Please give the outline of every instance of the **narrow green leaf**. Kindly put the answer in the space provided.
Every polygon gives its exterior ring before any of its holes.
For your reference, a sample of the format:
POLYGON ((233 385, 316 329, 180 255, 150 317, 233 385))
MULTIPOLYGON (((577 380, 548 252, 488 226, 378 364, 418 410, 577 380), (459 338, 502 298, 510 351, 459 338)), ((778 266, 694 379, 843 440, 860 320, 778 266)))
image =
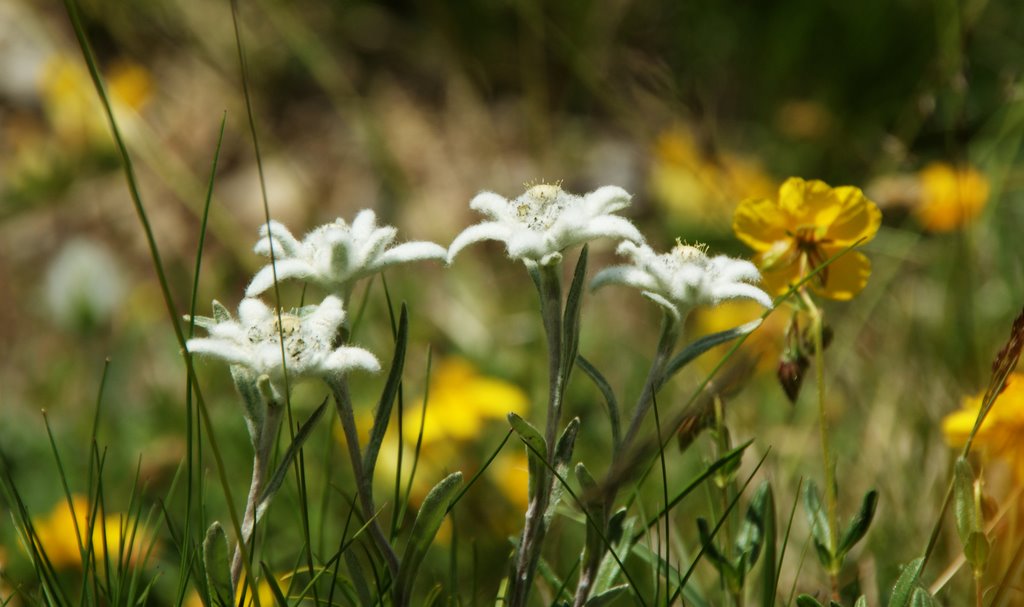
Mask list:
MULTIPOLYGON (((564 479, 567 473, 580 423, 578 416, 570 421, 557 441, 554 454, 554 469, 557 476, 564 479)), ((549 526, 564 492, 564 487, 562 483, 553 481, 548 505, 543 518, 545 529, 549 526)))
POLYGON ((572 282, 568 293, 563 316, 563 337, 562 346, 563 350, 562 379, 563 390, 567 384, 578 352, 580 319, 588 257, 588 245, 583 245, 576 265, 572 282))
MULTIPOLYGON (((645 527, 646 530, 655 525, 663 516, 697 488, 706 480, 725 467, 738 466, 746 449, 752 444, 753 439, 751 439, 724 454, 694 479, 672 499, 668 503, 668 507, 649 519, 645 527)), ((642 532, 633 538, 636 542, 642 533, 642 532)))
POLYGON ((205 568, 206 582, 209 590, 211 601, 216 605, 230 606, 233 602, 233 590, 230 575, 230 561, 227 537, 220 523, 214 521, 207 530, 203 544, 203 557, 205 568))
POLYGON ((975 507, 974 484, 974 476, 972 468, 965 458, 960 457, 955 461, 954 472, 954 511, 957 529, 962 545, 966 547, 971 534, 980 530, 979 518, 975 507))
MULTIPOLYGON (((595 528, 591 521, 602 525, 607 519, 606 502, 598 490, 598 485, 582 462, 576 464, 575 473, 580 485, 583 505, 590 515, 587 519, 584 548, 582 558, 584 565, 584 570, 591 570, 599 565, 599 561, 604 554, 601 530, 595 528)), ((615 543, 610 538, 608 542, 615 543)))
POLYGON ((696 521, 703 552, 721 575, 726 576, 728 571, 732 569, 732 564, 718 549, 713 540, 713 535, 708 524, 707 520, 702 517, 698 517, 696 521))
POLYGON ((685 347, 670 361, 666 367, 660 383, 665 383, 676 373, 699 356, 712 348, 752 332, 761 325, 763 319, 757 319, 738 327, 704 336, 692 342, 685 347))
POLYGON ((618 554, 629 554, 633 541, 633 530, 638 520, 634 517, 626 518, 627 508, 621 508, 609 519, 607 538, 611 547, 609 551, 605 552, 594 580, 592 593, 596 595, 608 590, 612 587, 620 571, 619 562, 612 556, 611 550, 618 554))
POLYGON ((354 592, 358 596, 360 605, 373 605, 374 603, 369 587, 367 583, 369 577, 364 571, 354 551, 345 551, 343 555, 350 573, 350 578, 354 592))
POLYGON ((547 449, 544 438, 536 428, 526 420, 511 411, 507 417, 512 428, 520 438, 527 446, 528 470, 528 497, 532 501, 545 477, 545 461, 547 457, 547 449))
POLYGON ((395 350, 387 380, 375 413, 374 423, 364 452, 363 463, 364 473, 368 478, 372 478, 378 455, 390 420, 392 407, 400 386, 408 340, 408 319, 407 308, 403 302, 400 314, 398 333, 395 339, 395 350))
POLYGON ((864 537, 868 530, 875 514, 878 500, 878 492, 872 489, 864 496, 860 510, 851 520, 840 539, 838 554, 838 558, 841 559, 864 537))
POLYGON ((796 603, 797 607, 824 607, 817 600, 809 595, 805 594, 800 594, 796 599, 796 603))
POLYGON ((587 375, 599 390, 604 398, 611 428, 613 449, 617 449, 621 441, 621 418, 616 397, 610 385, 600 371, 581 355, 578 355, 575 360, 576 365, 587 375))
POLYGON ((764 539, 763 543, 764 561, 762 568, 763 577, 762 598, 762 607, 774 607, 778 584, 777 569, 778 564, 777 553, 777 517, 774 496, 770 483, 766 481, 762 486, 765 492, 764 503, 762 510, 762 516, 764 523, 764 539))
POLYGON ((808 480, 805 485, 803 495, 806 515, 811 528, 818 555, 822 565, 826 570, 831 571, 835 560, 831 544, 831 534, 830 527, 825 510, 822 506, 817 486, 813 480, 808 480))
POLYGON ((771 493, 770 486, 766 480, 758 488, 752 498, 736 538, 736 552, 748 556, 745 560, 743 569, 740 573, 744 577, 755 564, 759 558, 765 535, 765 518, 771 493))
POLYGON ((628 584, 625 584, 613 587, 599 594, 596 594, 586 601, 585 606, 588 607, 602 607, 609 605, 629 588, 628 584))
POLYGON ((265 562, 261 561, 261 565, 264 575, 264 580, 268 585, 274 598, 275 602, 278 607, 288 607, 288 603, 286 598, 280 587, 276 578, 265 562))
POLYGON ((919 557, 905 566, 895 584, 889 603, 889 607, 909 607, 913 592, 919 585, 919 580, 922 570, 924 562, 923 557, 919 557))
POLYGON ((457 492, 462 482, 462 472, 455 472, 444 479, 429 492, 423 502, 414 521, 408 542, 401 561, 396 581, 397 596, 409 597, 417 571, 426 555, 447 512, 449 504, 457 492))
POLYGON ((964 551, 965 557, 972 566, 975 571, 979 573, 983 571, 987 563, 990 551, 990 544, 983 532, 979 531, 975 531, 970 533, 967 541, 964 546, 964 551))
POLYGON ((261 519, 273 497, 280 488, 293 461, 312 432, 317 423, 327 408, 329 399, 325 398, 321 405, 312 413, 309 419, 299 428, 292 442, 279 462, 278 466, 261 495, 257 505, 256 516, 257 522, 261 519))
POLYGON ((868 607, 868 605, 867 600, 865 595, 861 595, 856 601, 854 605, 854 607, 868 607))

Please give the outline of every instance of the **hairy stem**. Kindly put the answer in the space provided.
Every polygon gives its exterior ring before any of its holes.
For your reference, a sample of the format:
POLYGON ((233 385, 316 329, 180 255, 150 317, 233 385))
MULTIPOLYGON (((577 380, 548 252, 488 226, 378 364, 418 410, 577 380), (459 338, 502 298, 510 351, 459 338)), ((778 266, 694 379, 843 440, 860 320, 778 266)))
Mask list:
POLYGON ((267 481, 272 449, 275 444, 284 409, 281 403, 268 402, 262 425, 258 428, 253 442, 254 454, 252 476, 241 527, 242 535, 238 542, 234 551, 230 570, 232 593, 237 589, 243 565, 242 545, 249 543, 254 533, 257 522, 257 512, 258 502, 267 481))
POLYGON ((511 607, 523 607, 526 603, 540 556, 546 531, 544 516, 548 508, 555 479, 549 470, 554 468, 556 439, 559 427, 564 389, 564 365, 572 363, 563 360, 563 342, 561 280, 561 264, 538 267, 540 279, 539 290, 542 317, 547 341, 549 376, 548 405, 545 432, 548 465, 543 472, 536 492, 528 505, 522 534, 513 564, 512 576, 509 583, 507 604, 511 607))

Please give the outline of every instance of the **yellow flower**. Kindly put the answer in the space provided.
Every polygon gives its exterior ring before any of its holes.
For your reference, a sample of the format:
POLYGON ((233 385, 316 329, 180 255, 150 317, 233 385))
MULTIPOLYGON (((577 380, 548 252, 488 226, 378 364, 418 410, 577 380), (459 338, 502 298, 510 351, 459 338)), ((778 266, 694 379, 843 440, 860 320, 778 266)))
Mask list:
MULTIPOLYGON (((703 336, 737 327, 761 317, 764 311, 763 307, 755 302, 744 300, 736 300, 722 303, 712 307, 699 307, 691 316, 690 335, 703 336)), ((765 320, 744 342, 737 354, 741 355, 746 354, 756 359, 756 372, 774 371, 778 363, 788 320, 785 313, 775 309, 765 320)), ((710 372, 733 345, 728 343, 712 349, 698 358, 697 363, 706 371, 710 372)))
MULTIPOLYGON (((975 437, 974 444, 986 457, 1001 459, 1008 462, 1012 466, 1018 481, 1024 481, 1024 374, 1015 371, 1007 378, 1004 391, 999 395, 975 437)), ((944 417, 942 428, 946 441, 950 446, 959 448, 964 445, 973 427, 982 403, 983 393, 965 398, 961 409, 944 417)))
POLYGON ((918 173, 921 191, 920 201, 914 210, 915 215, 922 226, 931 231, 940 232, 952 231, 963 226, 977 217, 983 209, 989 196, 989 183, 983 174, 971 167, 956 168, 946 163, 936 162, 928 165, 918 173))
MULTIPOLYGON (((84 543, 89 540, 90 503, 86 497, 74 494, 71 500, 74 510, 74 516, 66 500, 60 500, 49 514, 42 518, 33 521, 38 546, 55 568, 81 567, 81 553, 79 545, 79 533, 84 543)), ((107 516, 92 529, 91 537, 95 559, 102 566, 109 559, 112 564, 122 559, 135 566, 145 556, 154 540, 141 524, 136 527, 135 522, 121 515, 112 514, 107 516), (121 531, 127 531, 126 537, 121 531)))
MULTIPOLYGON (((99 142, 110 141, 106 122, 102 108, 89 75, 81 59, 68 55, 55 55, 47 63, 40 77, 39 87, 43 108, 57 136, 63 144, 80 147, 99 142)), ((130 108, 136 110, 140 109, 148 99, 152 87, 150 75, 142 66, 132 63, 124 62, 114 66, 105 77, 105 83, 111 103, 118 109, 130 108)))
MULTIPOLYGON (((270 585, 266 578, 262 578, 256 583, 260 606, 271 606, 277 604, 276 598, 270 585)), ((251 607, 255 605, 252 590, 243 576, 238 583, 235 596, 236 600, 240 599, 244 589, 245 595, 245 607, 251 607)), ((185 599, 183 607, 205 607, 200 595, 193 590, 185 599)), ((289 577, 293 574, 275 575, 277 584, 283 594, 288 598, 289 577)))
MULTIPOLYGON (((525 416, 528 408, 527 396, 519 387, 500 379, 481 375, 471 363, 461 358, 453 357, 439 361, 432 372, 426 414, 423 425, 423 444, 428 445, 445 441, 474 439, 478 436, 485 422, 489 420, 504 420, 509 411, 525 416)), ((403 431, 406 442, 415 445, 419 433, 421 411, 419 407, 407 407, 403 421, 403 431)))
MULTIPOLYGON (((755 260, 762 269, 764 287, 771 292, 780 294, 839 252, 854 244, 863 244, 873 238, 881 223, 881 213, 876 204, 865 197, 860 189, 852 186, 831 187, 823 182, 792 177, 780 186, 778 199, 754 198, 744 200, 737 209, 733 221, 733 228, 738 237, 757 252, 755 260)), ((862 253, 854 251, 842 256, 820 272, 809 283, 811 290, 824 297, 837 300, 849 300, 863 289, 870 274, 870 261, 862 253)))
POLYGON ((715 155, 703 152, 687 130, 677 127, 661 133, 654 144, 650 178, 651 190, 656 200, 663 204, 669 212, 694 223, 727 226, 737 200, 750 197, 771 195, 777 185, 756 160, 725 152, 715 155))

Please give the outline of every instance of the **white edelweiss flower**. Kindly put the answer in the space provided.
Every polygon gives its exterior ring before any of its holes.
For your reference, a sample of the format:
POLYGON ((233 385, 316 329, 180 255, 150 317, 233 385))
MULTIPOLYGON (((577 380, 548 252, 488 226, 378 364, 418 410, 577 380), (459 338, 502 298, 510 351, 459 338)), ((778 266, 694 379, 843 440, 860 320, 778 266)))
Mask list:
POLYGON ((485 240, 499 240, 505 242, 509 257, 543 265, 554 263, 561 259, 561 252, 571 246, 602 237, 621 239, 641 243, 645 240, 630 220, 611 214, 628 206, 632 197, 624 190, 616 186, 605 186, 583 196, 574 195, 566 192, 556 185, 535 185, 517 198, 511 201, 493 192, 480 192, 470 203, 470 207, 491 219, 470 227, 458 235, 449 247, 447 257, 449 264, 466 245, 485 240))
POLYGON ((238 319, 233 319, 219 302, 214 302, 215 318, 196 318, 196 324, 206 329, 210 337, 188 339, 187 348, 190 353, 218 358, 251 371, 255 377, 268 376, 273 385, 283 380, 286 367, 290 378, 317 377, 336 377, 355 369, 376 372, 381 368, 375 355, 364 349, 356 347, 334 347, 334 342, 345 316, 341 301, 337 296, 329 295, 318 305, 305 307, 291 312, 282 312, 279 321, 277 312, 258 299, 252 298, 243 299, 239 306, 238 319), (283 335, 285 357, 283 366, 281 340, 283 335))
POLYGON ((772 298, 761 289, 749 283, 760 281, 760 273, 751 262, 722 255, 709 257, 704 248, 681 244, 677 240, 677 244, 669 253, 657 254, 648 246, 622 242, 616 252, 631 259, 632 264, 610 267, 599 272, 591 282, 591 290, 610 284, 622 284, 640 289, 645 296, 663 306, 678 322, 696 305, 716 305, 726 300, 742 298, 752 299, 766 308, 772 308, 772 298))
MULTIPOLYGON (((391 265, 426 259, 445 259, 447 252, 444 247, 430 242, 408 242, 390 248, 398 230, 391 226, 377 227, 375 212, 367 209, 358 213, 350 225, 340 218, 331 223, 315 228, 300 243, 282 223, 271 221, 260 228, 260 239, 255 246, 255 252, 270 257, 272 242, 277 279, 298 278, 312 281, 331 291, 344 292, 359 278, 378 272, 391 265)), ((274 267, 269 263, 255 274, 246 291, 247 298, 255 296, 272 287, 274 280, 274 267)))

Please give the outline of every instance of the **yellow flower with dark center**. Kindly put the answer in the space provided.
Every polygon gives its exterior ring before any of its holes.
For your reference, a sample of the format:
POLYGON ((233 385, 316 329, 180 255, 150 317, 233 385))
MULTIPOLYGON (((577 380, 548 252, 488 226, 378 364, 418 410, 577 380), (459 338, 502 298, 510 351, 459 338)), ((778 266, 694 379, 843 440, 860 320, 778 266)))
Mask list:
MULTIPOLYGON (((770 293, 781 294, 832 257, 853 245, 866 243, 873 238, 881 223, 881 213, 877 205, 865 197, 861 189, 851 186, 832 187, 821 181, 792 177, 781 185, 777 199, 746 199, 738 206, 733 221, 733 228, 738 237, 757 252, 755 261, 762 270, 763 284, 770 293)), ((812 291, 824 297, 837 300, 849 300, 862 290, 867 282, 871 268, 869 259, 860 252, 850 251, 823 269, 808 283, 812 291)))
POLYGON ((983 174, 971 167, 954 167, 947 163, 937 162, 928 165, 918 173, 920 184, 920 201, 914 209, 914 214, 923 227, 934 232, 948 232, 962 227, 977 217, 983 209, 989 196, 989 183, 983 174))
MULTIPOLYGON (((1012 467, 1018 482, 1024 482, 1024 421, 1024 374, 1015 371, 1007 378, 1004 390, 998 397, 975 436, 973 446, 987 457, 1006 461, 1012 467)), ((942 428, 947 444, 958 449, 964 445, 974 425, 982 404, 984 392, 964 399, 961 409, 947 415, 943 421, 942 428)))

